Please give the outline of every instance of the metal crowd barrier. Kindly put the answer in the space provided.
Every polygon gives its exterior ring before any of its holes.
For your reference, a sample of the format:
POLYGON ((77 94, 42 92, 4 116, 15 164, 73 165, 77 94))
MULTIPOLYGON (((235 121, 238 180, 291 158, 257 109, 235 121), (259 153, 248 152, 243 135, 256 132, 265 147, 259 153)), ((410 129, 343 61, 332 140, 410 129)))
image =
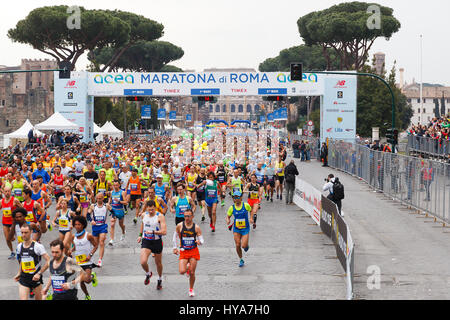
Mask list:
POLYGON ((375 151, 361 145, 335 141, 329 141, 328 165, 360 178, 369 184, 374 190, 384 193, 393 199, 397 200, 417 209, 435 216, 450 224, 450 164, 437 161, 390 153, 375 151))
POLYGON ((407 154, 415 154, 420 153, 435 157, 448 157, 450 153, 450 141, 448 140, 436 139, 425 137, 410 135, 408 137, 407 150, 407 154))

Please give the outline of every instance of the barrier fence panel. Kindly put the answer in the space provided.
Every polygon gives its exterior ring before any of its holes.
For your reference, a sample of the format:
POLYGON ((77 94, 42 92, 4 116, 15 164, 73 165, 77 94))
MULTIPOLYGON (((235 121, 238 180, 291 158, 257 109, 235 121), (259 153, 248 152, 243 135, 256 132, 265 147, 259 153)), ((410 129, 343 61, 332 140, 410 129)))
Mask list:
POLYGON ((425 137, 409 135, 408 137, 407 150, 407 154, 414 153, 421 153, 429 155, 435 157, 448 158, 450 155, 450 140, 436 139, 425 137))
POLYGON ((335 141, 329 141, 329 154, 328 165, 363 179, 376 191, 384 193, 392 198, 435 216, 450 224, 450 164, 432 160, 372 150, 365 146, 335 141))
POLYGON ((346 283, 347 291, 346 296, 348 300, 353 299, 354 294, 353 290, 354 268, 354 244, 349 227, 338 211, 337 205, 308 183, 297 177, 296 180, 294 196, 294 203, 310 215, 313 220, 317 223, 324 234, 332 240, 335 247, 337 257, 342 267, 346 274, 346 283))

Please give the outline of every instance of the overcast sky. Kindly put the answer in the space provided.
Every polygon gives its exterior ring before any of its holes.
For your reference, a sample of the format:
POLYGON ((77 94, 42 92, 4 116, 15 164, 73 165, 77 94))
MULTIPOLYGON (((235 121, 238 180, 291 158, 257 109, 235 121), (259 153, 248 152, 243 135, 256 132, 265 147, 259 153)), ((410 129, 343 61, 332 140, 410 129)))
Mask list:
MULTIPOLYGON (((267 58, 277 56, 280 50, 293 46, 303 44, 296 25, 298 18, 313 11, 321 10, 345 1, 323 0, 305 1, 295 0, 141 0, 115 1, 95 0, 70 2, 64 1, 23 0, 10 2, 0 10, 0 65, 19 65, 22 58, 52 58, 26 45, 14 43, 6 36, 8 30, 14 27, 19 20, 25 18, 30 11, 37 7, 62 4, 83 6, 88 9, 116 9, 138 13, 163 24, 166 32, 161 40, 169 41, 183 48, 185 53, 183 58, 173 63, 180 68, 201 71, 206 68, 248 67, 257 69, 259 64, 267 58)), ((405 79, 409 84, 413 78, 420 82, 419 38, 423 34, 423 82, 449 85, 450 63, 449 59, 450 45, 447 36, 450 25, 450 2, 446 0, 429 0, 425 2, 417 0, 378 0, 377 3, 394 8, 394 15, 402 24, 401 30, 389 40, 377 39, 370 53, 385 52, 388 71, 396 59, 398 68, 405 67, 405 79)), ((84 56, 77 65, 78 71, 86 68, 87 60, 84 56)))

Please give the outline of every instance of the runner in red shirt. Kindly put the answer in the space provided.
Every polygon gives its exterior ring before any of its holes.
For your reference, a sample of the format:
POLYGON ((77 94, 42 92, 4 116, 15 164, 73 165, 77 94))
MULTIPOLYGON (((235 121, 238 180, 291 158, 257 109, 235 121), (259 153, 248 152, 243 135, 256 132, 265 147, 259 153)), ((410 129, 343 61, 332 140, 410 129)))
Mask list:
POLYGON ((4 187, 3 198, 0 203, 1 207, 0 208, 2 212, 2 218, 3 230, 5 237, 7 245, 11 252, 10 256, 7 258, 11 260, 15 258, 15 254, 12 245, 12 241, 8 240, 9 233, 13 222, 12 216, 12 212, 17 208, 15 207, 22 206, 18 200, 11 196, 11 187, 4 187))

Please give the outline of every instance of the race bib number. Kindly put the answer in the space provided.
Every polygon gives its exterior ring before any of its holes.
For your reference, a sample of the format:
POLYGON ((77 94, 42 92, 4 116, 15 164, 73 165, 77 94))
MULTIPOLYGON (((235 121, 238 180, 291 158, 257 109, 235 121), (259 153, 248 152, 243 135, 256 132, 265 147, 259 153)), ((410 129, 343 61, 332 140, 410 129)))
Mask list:
POLYGON ((36 268, 35 266, 34 259, 31 257, 23 257, 21 261, 22 269, 24 273, 26 273, 31 274, 36 272, 36 268))
POLYGON ((86 196, 84 195, 80 195, 80 201, 82 202, 86 202, 86 196))
POLYGON ((191 188, 195 187, 194 186, 194 184, 190 182, 189 181, 188 186, 191 188))
POLYGON ((69 223, 68 219, 66 218, 60 218, 59 221, 59 227, 62 228, 67 228, 69 223))
POLYGON ((155 234, 154 236, 152 232, 144 232, 144 239, 151 240, 155 240, 155 234))
POLYGON ((194 246, 194 238, 192 237, 187 237, 183 238, 183 243, 185 248, 190 248, 194 246))
POLYGON ((12 215, 12 211, 9 209, 3 209, 3 214, 5 218, 11 217, 12 215))
POLYGON ((32 211, 28 211, 27 214, 26 218, 24 219, 28 222, 34 222, 34 215, 32 211))
POLYGON ((104 224, 105 222, 105 217, 102 215, 95 215, 95 219, 97 224, 104 224))
POLYGON ((89 258, 88 260, 85 254, 80 254, 82 255, 77 255, 75 256, 76 262, 79 265, 84 264, 89 262, 89 258))
POLYGON ((214 198, 216 195, 216 191, 214 190, 208 190, 207 196, 211 198, 214 198))
POLYGON ((258 199, 259 195, 260 194, 256 191, 251 191, 250 197, 252 198, 250 199, 258 199))
POLYGON ((246 223, 245 219, 236 219, 235 222, 236 228, 241 229, 245 229, 246 227, 246 223))
POLYGON ((58 292, 63 292, 66 290, 63 290, 62 285, 66 282, 64 276, 52 275, 51 278, 53 291, 58 292))
POLYGON ((137 191, 137 188, 138 190, 137 184, 131 184, 131 191, 137 191))
POLYGON ((20 189, 15 189, 14 191, 14 195, 18 197, 21 197, 22 195, 22 190, 20 189))

